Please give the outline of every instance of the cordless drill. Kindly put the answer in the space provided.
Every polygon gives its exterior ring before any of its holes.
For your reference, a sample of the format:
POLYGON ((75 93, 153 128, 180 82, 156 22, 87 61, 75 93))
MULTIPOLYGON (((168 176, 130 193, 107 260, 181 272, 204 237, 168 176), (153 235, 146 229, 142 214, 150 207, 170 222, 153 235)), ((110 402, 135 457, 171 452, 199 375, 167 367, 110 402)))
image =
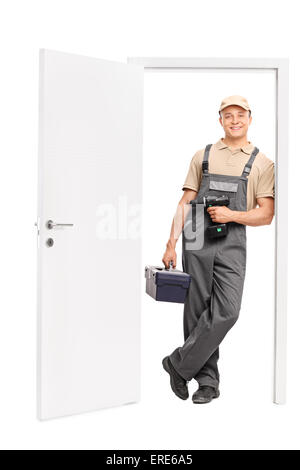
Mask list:
MULTIPOLYGON (((224 223, 219 224, 221 223, 214 222, 212 221, 210 226, 207 227, 207 233, 209 238, 215 238, 222 237, 227 235, 227 225, 224 223)), ((229 198, 227 196, 223 195, 221 196, 204 196, 203 199, 204 205, 206 208, 214 206, 228 206, 230 202, 229 198)))
MULTIPOLYGON (((196 216, 196 204, 203 204, 207 211, 209 207, 216 206, 228 206, 230 202, 229 198, 225 195, 219 196, 215 196, 209 195, 203 197, 203 201, 195 200, 190 201, 190 204, 192 204, 192 218, 193 224, 192 222, 193 231, 197 230, 196 229, 195 214, 196 216)), ((224 223, 219 223, 211 221, 211 225, 207 226, 207 234, 209 238, 217 238, 222 237, 227 235, 227 225, 224 223)))

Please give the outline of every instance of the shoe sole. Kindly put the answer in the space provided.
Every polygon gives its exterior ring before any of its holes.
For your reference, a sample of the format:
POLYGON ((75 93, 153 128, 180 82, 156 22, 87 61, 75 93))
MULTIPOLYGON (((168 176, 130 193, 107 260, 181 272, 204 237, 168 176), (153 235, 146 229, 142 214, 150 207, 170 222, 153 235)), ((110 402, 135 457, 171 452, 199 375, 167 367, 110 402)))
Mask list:
POLYGON ((176 396, 183 400, 184 400, 188 399, 189 395, 185 396, 187 397, 181 397, 183 396, 179 395, 175 387, 173 387, 173 382, 172 378, 171 371, 168 364, 168 359, 167 357, 163 359, 162 364, 164 369, 170 376, 170 382, 172 390, 176 396))
POLYGON ((220 396, 220 392, 218 390, 214 396, 212 396, 212 398, 208 400, 203 398, 202 400, 200 399, 194 399, 192 398, 193 403, 198 404, 203 404, 211 402, 212 400, 218 398, 220 396))

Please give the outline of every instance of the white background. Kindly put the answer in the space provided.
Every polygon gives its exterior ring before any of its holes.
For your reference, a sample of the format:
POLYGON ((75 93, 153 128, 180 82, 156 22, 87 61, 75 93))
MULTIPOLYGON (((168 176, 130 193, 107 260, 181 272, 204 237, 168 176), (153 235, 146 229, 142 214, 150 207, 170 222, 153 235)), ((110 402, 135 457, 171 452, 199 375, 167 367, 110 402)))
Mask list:
MULTIPOLYGON (((299 167, 297 149, 299 94, 295 84, 299 82, 300 64, 296 47, 299 37, 295 2, 250 2, 245 15, 236 2, 225 2, 131 1, 13 1, 0 8, 0 38, 1 76, 0 80, 1 234, 1 273, 0 382, 0 447, 34 449, 78 448, 95 449, 298 449, 299 381, 298 333, 300 325, 297 289, 297 196, 299 167), (128 56, 219 57, 290 57, 290 111, 289 214, 290 228, 289 251, 288 392, 286 405, 273 405, 271 396, 273 275, 272 258, 274 226, 253 228, 248 239, 248 259, 246 283, 240 319, 220 348, 221 397, 207 405, 199 406, 177 399, 169 389, 168 378, 161 368, 161 359, 173 349, 182 338, 182 306, 156 303, 143 294, 142 331, 143 339, 142 399, 140 403, 41 423, 36 420, 36 385, 35 381, 36 353, 36 235, 34 225, 37 203, 38 51, 41 47, 124 62, 128 56), (265 257, 257 256, 261 249, 265 257)), ((163 75, 145 75, 144 199, 146 220, 144 226, 143 249, 144 264, 160 264, 176 205, 182 194, 181 188, 193 153, 206 144, 217 141, 222 135, 214 108, 224 96, 235 93, 237 78, 232 76, 234 90, 230 88, 229 75, 218 97, 212 87, 198 94, 187 92, 188 100, 175 90, 187 90, 186 85, 174 80, 169 91, 163 75), (205 115, 197 106, 206 97, 205 115), (154 230, 147 217, 156 223, 154 230), (184 131, 178 131, 183 122, 184 131), (198 96, 194 103, 190 97, 198 96)), ((236 92, 246 96, 256 109, 249 137, 268 157, 274 160, 272 101, 272 77, 265 74, 236 92)), ((193 77, 192 90, 198 89, 193 77)), ((196 386, 191 382, 190 393, 196 386)))

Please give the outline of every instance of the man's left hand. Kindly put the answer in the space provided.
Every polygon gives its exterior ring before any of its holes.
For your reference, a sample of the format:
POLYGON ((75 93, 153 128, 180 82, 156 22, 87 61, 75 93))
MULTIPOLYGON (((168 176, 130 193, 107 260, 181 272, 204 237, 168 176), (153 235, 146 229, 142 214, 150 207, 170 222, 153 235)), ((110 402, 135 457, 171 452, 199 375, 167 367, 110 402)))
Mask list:
POLYGON ((233 221, 233 216, 234 211, 233 211, 226 206, 213 206, 207 208, 207 212, 208 212, 213 222, 222 223, 227 223, 233 221))

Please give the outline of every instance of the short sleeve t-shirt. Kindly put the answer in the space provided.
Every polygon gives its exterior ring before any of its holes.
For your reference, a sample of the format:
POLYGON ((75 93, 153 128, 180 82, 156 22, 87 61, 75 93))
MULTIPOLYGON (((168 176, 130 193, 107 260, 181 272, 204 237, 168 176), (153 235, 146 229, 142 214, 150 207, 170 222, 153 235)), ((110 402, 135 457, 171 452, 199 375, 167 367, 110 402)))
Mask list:
MULTIPOLYGON (((241 148, 233 149, 225 144, 222 138, 211 147, 209 157, 209 173, 223 174, 226 175, 241 176, 245 165, 248 161, 255 146, 250 142, 241 148)), ((247 194, 247 210, 254 209, 257 205, 257 199, 261 197, 275 197, 274 172, 274 162, 259 151, 254 160, 251 171, 248 177, 247 194)), ((203 148, 195 153, 190 163, 189 169, 185 180, 182 189, 191 189, 198 192, 199 190, 202 178, 202 164, 205 148, 203 148)))

